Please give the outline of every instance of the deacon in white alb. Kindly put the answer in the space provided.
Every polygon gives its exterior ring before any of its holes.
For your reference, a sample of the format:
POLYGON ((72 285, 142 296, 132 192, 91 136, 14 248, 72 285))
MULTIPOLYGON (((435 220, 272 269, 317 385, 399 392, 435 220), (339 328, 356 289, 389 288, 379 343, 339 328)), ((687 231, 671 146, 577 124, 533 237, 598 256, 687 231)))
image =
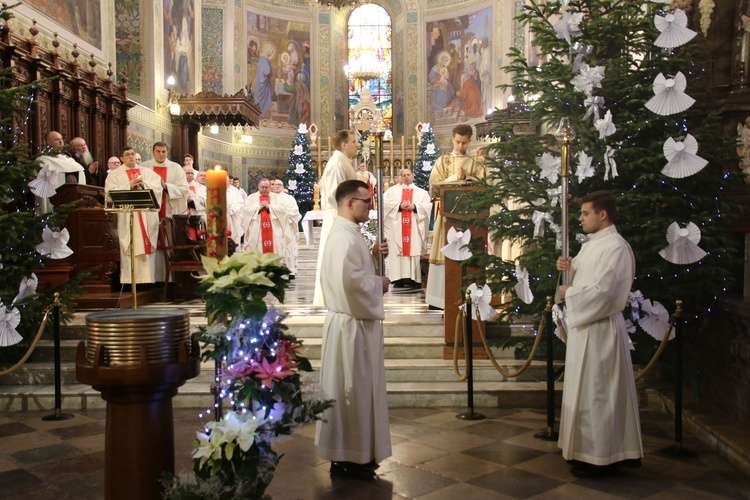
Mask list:
POLYGON ((412 170, 404 168, 400 173, 401 184, 395 185, 386 191, 383 196, 384 204, 384 224, 385 236, 389 242, 388 277, 395 287, 421 288, 422 277, 420 265, 420 257, 427 252, 428 225, 432 206, 429 193, 413 184, 414 176, 412 170))
POLYGON ((196 173, 192 166, 187 166, 183 166, 189 190, 188 201, 188 206, 191 214, 200 215, 206 222, 206 186, 195 181, 195 175, 196 173))
POLYGON ((284 183, 279 179, 271 181, 271 189, 277 196, 279 203, 285 205, 288 216, 285 228, 285 263, 291 273, 290 278, 293 279, 297 272, 298 254, 298 239, 299 231, 298 224, 301 220, 301 216, 296 199, 292 196, 284 192, 284 183))
POLYGON ((230 237, 235 243, 238 249, 240 248, 241 240, 244 233, 244 227, 242 217, 243 205, 244 201, 239 190, 233 186, 231 180, 228 175, 227 180, 227 226, 231 233, 230 237))

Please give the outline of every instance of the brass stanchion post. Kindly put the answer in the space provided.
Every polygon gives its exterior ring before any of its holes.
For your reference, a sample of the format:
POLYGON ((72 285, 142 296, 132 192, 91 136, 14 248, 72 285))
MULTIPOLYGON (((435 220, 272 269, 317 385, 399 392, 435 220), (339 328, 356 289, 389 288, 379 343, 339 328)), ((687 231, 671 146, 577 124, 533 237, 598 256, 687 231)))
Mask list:
POLYGON ((552 297, 548 295, 544 315, 544 330, 547 348, 546 358, 547 396, 547 427, 545 430, 535 434, 534 437, 541 440, 550 441, 556 441, 559 437, 558 433, 554 431, 555 407, 555 387, 553 359, 554 329, 552 314, 552 297))
POLYGON ((464 350, 467 361, 467 395, 468 399, 467 406, 467 412, 456 415, 456 418, 467 420, 478 420, 485 419, 486 415, 474 412, 474 407, 473 366, 473 349, 472 326, 472 305, 470 293, 467 290, 465 303, 466 309, 466 317, 465 321, 466 327, 466 340, 464 346, 464 350))
POLYGON ((53 330, 54 352, 54 369, 55 403, 54 414, 43 417, 42 420, 48 421, 65 420, 72 418, 75 415, 62 413, 61 408, 61 370, 60 337, 60 311, 61 303, 59 293, 54 293, 53 310, 53 330))

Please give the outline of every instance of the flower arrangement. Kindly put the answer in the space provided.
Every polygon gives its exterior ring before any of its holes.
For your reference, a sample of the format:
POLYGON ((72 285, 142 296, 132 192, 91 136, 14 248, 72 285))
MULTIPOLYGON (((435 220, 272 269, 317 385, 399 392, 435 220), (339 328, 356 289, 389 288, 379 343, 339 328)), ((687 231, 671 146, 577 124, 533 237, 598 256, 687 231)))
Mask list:
POLYGON ((298 426, 318 419, 321 413, 333 403, 317 393, 303 393, 300 371, 312 371, 309 360, 300 354, 301 342, 287 332, 287 327, 283 324, 284 314, 268 307, 264 300, 269 292, 282 303, 289 273, 280 256, 253 251, 234 254, 219 261, 210 257, 202 257, 206 273, 197 290, 205 299, 209 325, 201 329, 198 338, 203 344, 202 360, 214 360, 217 366, 217 375, 214 389, 220 400, 227 401, 231 409, 215 421, 206 424, 203 432, 198 432, 193 457, 194 467, 192 472, 165 479, 165 499, 214 499, 219 500, 261 498, 272 478, 280 457, 271 447, 272 439, 281 435, 288 435, 298 426))

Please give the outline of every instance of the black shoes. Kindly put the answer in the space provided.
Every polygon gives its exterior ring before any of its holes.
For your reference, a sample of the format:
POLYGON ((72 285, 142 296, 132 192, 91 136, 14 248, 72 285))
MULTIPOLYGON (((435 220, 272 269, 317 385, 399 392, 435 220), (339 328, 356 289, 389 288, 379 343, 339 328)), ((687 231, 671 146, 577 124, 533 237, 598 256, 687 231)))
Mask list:
POLYGON ((570 472, 574 475, 581 478, 595 478, 609 476, 617 472, 613 464, 602 466, 595 465, 581 462, 571 467, 570 472))
POLYGON ((330 467, 330 474, 351 479, 364 480, 370 480, 376 478, 375 470, 379 466, 374 460, 366 464, 358 464, 353 462, 341 461, 332 461, 330 467))

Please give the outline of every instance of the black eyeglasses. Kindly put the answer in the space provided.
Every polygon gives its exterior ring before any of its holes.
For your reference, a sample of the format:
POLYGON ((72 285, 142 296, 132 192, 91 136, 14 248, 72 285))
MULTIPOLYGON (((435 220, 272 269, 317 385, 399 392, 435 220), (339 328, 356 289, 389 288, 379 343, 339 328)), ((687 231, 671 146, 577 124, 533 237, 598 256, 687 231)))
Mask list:
POLYGON ((365 199, 353 197, 350 199, 355 200, 356 200, 370 204, 370 199, 365 199))

